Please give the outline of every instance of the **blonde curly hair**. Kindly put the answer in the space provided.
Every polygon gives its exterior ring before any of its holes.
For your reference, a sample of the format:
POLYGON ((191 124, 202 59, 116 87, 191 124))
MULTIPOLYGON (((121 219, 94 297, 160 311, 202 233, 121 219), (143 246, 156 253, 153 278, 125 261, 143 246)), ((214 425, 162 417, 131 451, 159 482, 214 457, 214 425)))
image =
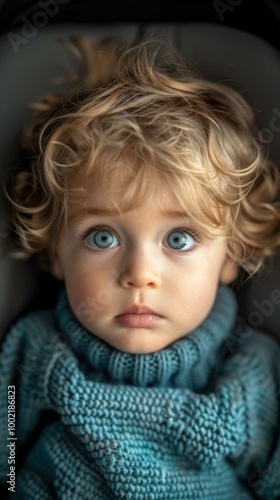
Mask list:
POLYGON ((133 178, 118 210, 128 210, 142 201, 150 185, 159 177, 164 180, 177 198, 179 205, 208 237, 225 236, 227 243, 227 256, 250 275, 258 271, 280 242, 278 226, 280 210, 276 197, 279 190, 279 172, 273 163, 267 160, 267 155, 260 143, 251 108, 239 93, 223 84, 211 82, 191 73, 181 56, 172 48, 161 42, 150 40, 124 50, 112 40, 103 41, 94 51, 88 40, 76 39, 71 42, 85 62, 74 90, 67 96, 48 96, 35 106, 35 113, 23 132, 22 146, 29 163, 28 169, 14 176, 7 193, 11 204, 12 227, 18 236, 16 247, 20 255, 38 254, 48 256, 50 245, 55 243, 61 225, 69 216, 69 201, 76 197, 75 180, 91 177, 97 184, 105 181, 111 183, 118 179, 121 169, 127 169, 133 178))

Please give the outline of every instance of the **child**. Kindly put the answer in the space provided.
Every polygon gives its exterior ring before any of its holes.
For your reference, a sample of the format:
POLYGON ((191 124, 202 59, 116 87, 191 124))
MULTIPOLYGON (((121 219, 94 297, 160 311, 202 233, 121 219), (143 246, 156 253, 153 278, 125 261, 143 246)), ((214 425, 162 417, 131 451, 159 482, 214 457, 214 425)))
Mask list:
POLYGON ((1 476, 15 499, 83 499, 184 500, 195 499, 220 500, 280 499, 280 457, 279 346, 263 332, 254 331, 240 339, 241 325, 236 323, 237 305, 231 285, 243 269, 249 277, 263 268, 266 259, 280 243, 278 228, 280 209, 275 199, 280 186, 276 167, 266 160, 249 106, 236 91, 191 74, 180 57, 151 40, 123 52, 107 48, 91 53, 86 41, 76 41, 88 65, 86 84, 67 98, 55 96, 44 99, 24 134, 26 165, 15 175, 9 193, 17 249, 26 255, 35 254, 63 284, 55 311, 45 310, 29 314, 15 324, 3 342, 1 358, 1 434, 7 434, 7 389, 10 393, 10 415, 15 415, 17 440, 9 440, 2 450, 1 476))

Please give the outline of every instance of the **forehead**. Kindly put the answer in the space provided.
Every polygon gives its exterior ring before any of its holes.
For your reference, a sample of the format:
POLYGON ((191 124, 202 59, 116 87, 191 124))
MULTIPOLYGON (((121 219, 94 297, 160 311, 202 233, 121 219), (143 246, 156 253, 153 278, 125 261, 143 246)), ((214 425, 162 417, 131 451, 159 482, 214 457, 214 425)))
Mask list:
MULTIPOLYGON (((71 180, 71 188, 67 196, 65 213, 66 219, 72 224, 88 216, 90 210, 92 215, 99 213, 104 214, 121 215, 141 207, 155 215, 155 210, 167 213, 174 212, 181 214, 203 231, 210 238, 227 233, 228 224, 226 216, 226 210, 213 197, 209 186, 192 178, 189 172, 174 171, 164 166, 147 163, 138 163, 125 161, 119 163, 103 164, 95 172, 71 180)), ((141 217, 145 213, 141 210, 141 217)))
POLYGON ((82 181, 76 183, 75 188, 76 194, 70 198, 70 218, 75 217, 77 213, 85 211, 90 207, 94 208, 98 211, 112 213, 120 213, 124 211, 132 211, 144 203, 152 209, 153 205, 157 204, 165 211, 180 210, 180 204, 167 182, 157 174, 138 177, 124 171, 112 179, 108 178, 97 179, 90 177, 82 181))

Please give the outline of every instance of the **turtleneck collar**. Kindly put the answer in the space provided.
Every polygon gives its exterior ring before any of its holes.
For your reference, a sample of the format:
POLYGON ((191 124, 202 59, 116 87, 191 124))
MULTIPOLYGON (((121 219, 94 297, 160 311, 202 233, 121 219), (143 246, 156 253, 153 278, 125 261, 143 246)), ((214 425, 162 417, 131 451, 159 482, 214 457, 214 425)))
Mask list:
POLYGON ((67 342, 80 360, 81 365, 89 378, 109 383, 131 385, 142 387, 183 387, 196 391, 205 390, 207 386, 221 352, 225 350, 226 346, 225 339, 232 329, 236 319, 237 305, 234 293, 229 287, 220 286, 213 306, 209 314, 199 327, 187 335, 160 351, 149 354, 132 354, 119 351, 106 343, 87 330, 75 317, 68 302, 65 290, 61 291, 56 310, 56 314, 59 327, 67 336, 67 342))

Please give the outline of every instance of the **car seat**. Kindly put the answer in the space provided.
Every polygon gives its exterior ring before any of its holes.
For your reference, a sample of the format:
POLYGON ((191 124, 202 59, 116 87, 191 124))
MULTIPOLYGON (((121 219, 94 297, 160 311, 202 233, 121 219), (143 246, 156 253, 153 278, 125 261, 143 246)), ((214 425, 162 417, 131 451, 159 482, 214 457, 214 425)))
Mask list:
MULTIPOLYGON (((11 323, 21 314, 30 309, 45 307, 54 303, 60 283, 36 268, 32 259, 21 261, 7 256, 5 252, 5 244, 8 232, 8 218, 3 193, 3 186, 7 181, 12 171, 20 160, 18 141, 19 134, 30 112, 26 106, 43 95, 58 90, 52 79, 68 74, 67 66, 71 63, 71 55, 61 39, 71 35, 90 35, 96 40, 108 35, 118 36, 126 43, 131 43, 153 36, 168 38, 188 59, 191 65, 209 79, 223 82, 239 90, 249 102, 254 109, 262 140, 267 142, 270 158, 280 165, 280 55, 277 49, 264 40, 253 34, 238 29, 211 23, 183 23, 154 25, 149 23, 144 26, 136 23, 99 25, 48 24, 48 14, 41 9, 32 17, 15 30, 2 33, 0 40, 0 83, 1 115, 0 153, 1 157, 0 232, 0 339, 4 335, 11 323)), ((265 329, 280 341, 280 255, 279 251, 270 264, 269 272, 256 278, 236 289, 239 305, 239 318, 253 327, 265 329)))

